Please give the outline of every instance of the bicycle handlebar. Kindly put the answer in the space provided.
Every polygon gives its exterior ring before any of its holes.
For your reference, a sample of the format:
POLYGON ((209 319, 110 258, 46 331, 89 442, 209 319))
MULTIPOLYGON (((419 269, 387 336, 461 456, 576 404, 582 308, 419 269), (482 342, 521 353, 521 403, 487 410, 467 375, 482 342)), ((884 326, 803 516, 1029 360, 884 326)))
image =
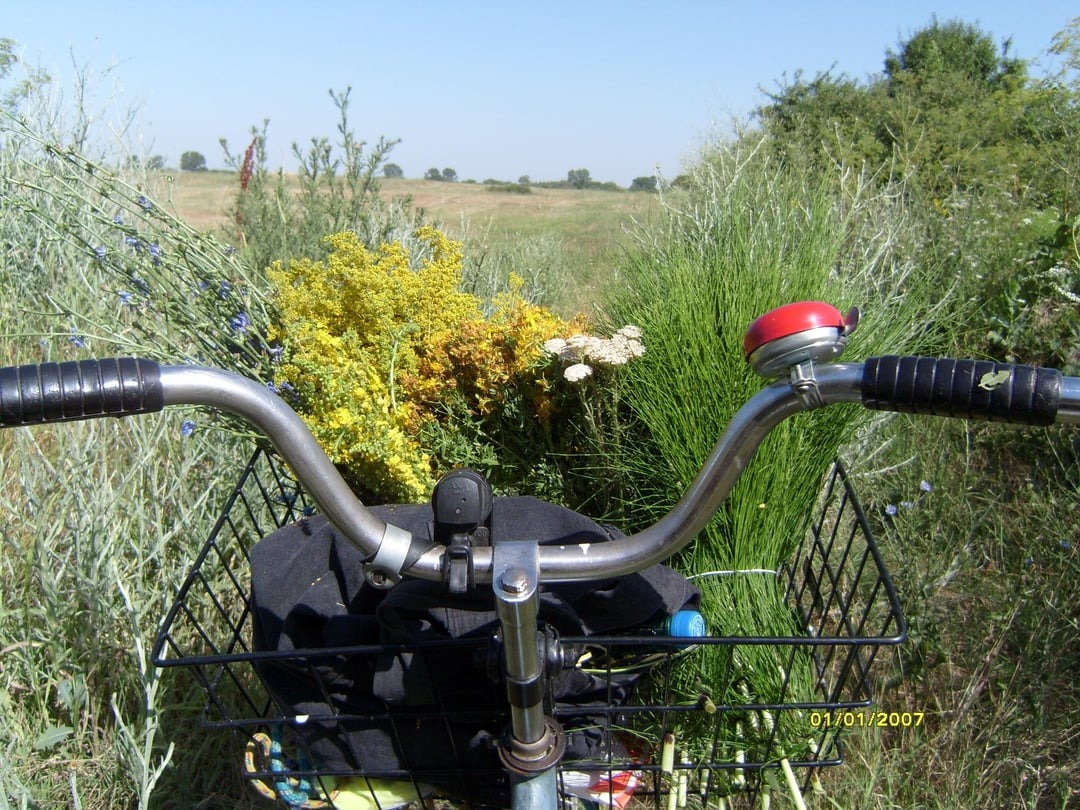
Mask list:
MULTIPOLYGON (((630 573, 664 560, 692 541, 720 506, 768 433, 782 421, 798 412, 837 403, 860 403, 872 409, 1037 425, 1080 422, 1080 378, 1065 377, 1058 370, 983 361, 891 356, 870 359, 859 364, 800 365, 801 375, 767 385, 740 408, 681 500, 659 522, 625 539, 594 545, 544 546, 539 549, 540 578, 547 582, 611 577, 630 573)), ((155 412, 170 404, 214 407, 245 418, 266 435, 330 522, 364 553, 371 569, 395 579, 402 574, 439 581, 445 577, 445 548, 382 521, 361 504, 298 415, 285 402, 262 385, 233 373, 199 366, 162 366, 146 359, 120 358, 0 368, 0 428, 155 412)), ((475 582, 491 582, 493 554, 490 547, 473 548, 475 582)))

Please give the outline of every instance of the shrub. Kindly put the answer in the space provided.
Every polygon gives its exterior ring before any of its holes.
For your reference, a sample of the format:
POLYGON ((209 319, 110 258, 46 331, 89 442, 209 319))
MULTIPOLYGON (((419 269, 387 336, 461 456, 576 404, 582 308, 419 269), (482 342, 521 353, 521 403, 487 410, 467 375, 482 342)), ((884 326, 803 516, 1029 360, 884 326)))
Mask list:
MULTIPOLYGON (((148 808, 177 797, 218 793, 235 768, 218 745, 207 745, 178 718, 190 716, 192 692, 172 678, 162 679, 147 657, 158 623, 216 517, 219 497, 228 491, 251 448, 201 428, 190 435, 179 429, 184 415, 171 411, 123 420, 93 420, 48 428, 0 431, 0 488, 6 513, 22 516, 0 528, 0 666, 6 686, 0 701, 0 807, 148 808)), ((249 352, 228 322, 243 311, 251 323, 261 319, 262 287, 229 247, 185 225, 160 204, 151 162, 117 151, 116 137, 124 131, 110 103, 100 117, 92 106, 94 95, 80 76, 75 110, 55 105, 72 97, 46 87, 24 86, 17 110, 0 98, 0 361, 5 365, 130 353, 175 363, 204 353, 207 361, 255 375, 267 356, 249 352)), ((0 39, 0 74, 5 49, 0 39)))
POLYGON ((484 181, 490 191, 519 194, 532 194, 532 188, 526 183, 506 183, 499 181, 484 181))

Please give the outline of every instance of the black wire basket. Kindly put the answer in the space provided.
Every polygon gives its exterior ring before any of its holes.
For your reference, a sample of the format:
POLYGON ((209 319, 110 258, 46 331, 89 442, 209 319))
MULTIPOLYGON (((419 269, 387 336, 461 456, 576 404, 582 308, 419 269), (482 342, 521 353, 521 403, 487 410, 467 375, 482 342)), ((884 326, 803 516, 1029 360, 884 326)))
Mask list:
MULTIPOLYGON (((791 630, 787 635, 672 638, 645 631, 639 635, 562 637, 559 641, 568 675, 590 685, 571 699, 551 687, 546 709, 567 732, 568 750, 556 774, 564 803, 580 799, 600 807, 655 806, 739 805, 778 787, 805 790, 815 786, 819 767, 842 763, 842 729, 876 724, 870 670, 880 646, 901 644, 907 629, 896 593, 843 465, 830 468, 801 546, 792 561, 764 577, 789 613, 791 630)), ((498 638, 475 638, 390 644, 375 638, 323 648, 260 650, 251 595, 250 550, 273 530, 315 515, 307 495, 276 456, 260 449, 251 457, 163 623, 152 652, 157 667, 187 667, 207 693, 202 725, 237 732, 236 760, 255 790, 289 807, 393 807, 441 795, 476 807, 506 806, 509 781, 495 751, 500 734, 511 722, 505 687, 500 681, 498 638), (341 672, 378 681, 406 661, 414 678, 400 686, 410 699, 341 700, 341 672), (282 694, 282 674, 326 698, 307 714, 282 694), (452 682, 431 676, 450 667, 457 673, 452 682)), ((915 723, 917 718, 885 716, 883 723, 915 723)))

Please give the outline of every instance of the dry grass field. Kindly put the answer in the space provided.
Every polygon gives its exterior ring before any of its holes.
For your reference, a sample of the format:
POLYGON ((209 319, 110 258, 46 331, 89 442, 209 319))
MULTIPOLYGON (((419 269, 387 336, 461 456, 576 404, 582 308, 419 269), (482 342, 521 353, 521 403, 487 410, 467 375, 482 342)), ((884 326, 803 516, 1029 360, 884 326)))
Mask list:
MULTIPOLYGON (((390 198, 406 197, 447 227, 460 227, 463 220, 471 227, 521 230, 526 233, 560 233, 570 240, 589 238, 608 243, 611 228, 618 229, 633 218, 647 217, 656 211, 656 199, 649 194, 617 191, 601 191, 531 187, 529 193, 516 193, 499 190, 497 186, 472 183, 438 183, 434 180, 380 179, 383 194, 390 198)), ((180 172, 171 176, 172 199, 177 211, 195 227, 213 229, 228 221, 227 210, 238 187, 238 176, 231 172, 180 172)))
MULTIPOLYGON (((640 192, 543 188, 532 185, 526 194, 490 184, 402 179, 380 180, 381 193, 388 199, 406 198, 449 235, 464 242, 467 257, 476 263, 497 256, 517 258, 504 261, 527 261, 541 255, 543 263, 565 268, 559 290, 547 302, 564 314, 591 309, 598 287, 613 274, 616 259, 637 223, 646 224, 658 217, 660 206, 656 195, 640 192)), ((195 227, 212 232, 227 229, 230 208, 239 185, 235 172, 209 172, 182 172, 166 176, 160 196, 170 199, 176 214, 195 227)))

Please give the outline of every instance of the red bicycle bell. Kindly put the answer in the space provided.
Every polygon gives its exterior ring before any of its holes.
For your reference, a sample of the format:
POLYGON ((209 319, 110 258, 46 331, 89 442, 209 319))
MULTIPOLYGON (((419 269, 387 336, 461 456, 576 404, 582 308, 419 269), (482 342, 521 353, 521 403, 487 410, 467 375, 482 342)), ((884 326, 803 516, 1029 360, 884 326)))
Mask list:
POLYGON ((834 305, 818 301, 805 301, 785 305, 763 314, 750 325, 744 336, 744 355, 756 373, 769 378, 780 376, 790 368, 806 361, 827 361, 835 359, 845 348, 848 337, 858 325, 859 311, 853 307, 845 316, 834 305))

